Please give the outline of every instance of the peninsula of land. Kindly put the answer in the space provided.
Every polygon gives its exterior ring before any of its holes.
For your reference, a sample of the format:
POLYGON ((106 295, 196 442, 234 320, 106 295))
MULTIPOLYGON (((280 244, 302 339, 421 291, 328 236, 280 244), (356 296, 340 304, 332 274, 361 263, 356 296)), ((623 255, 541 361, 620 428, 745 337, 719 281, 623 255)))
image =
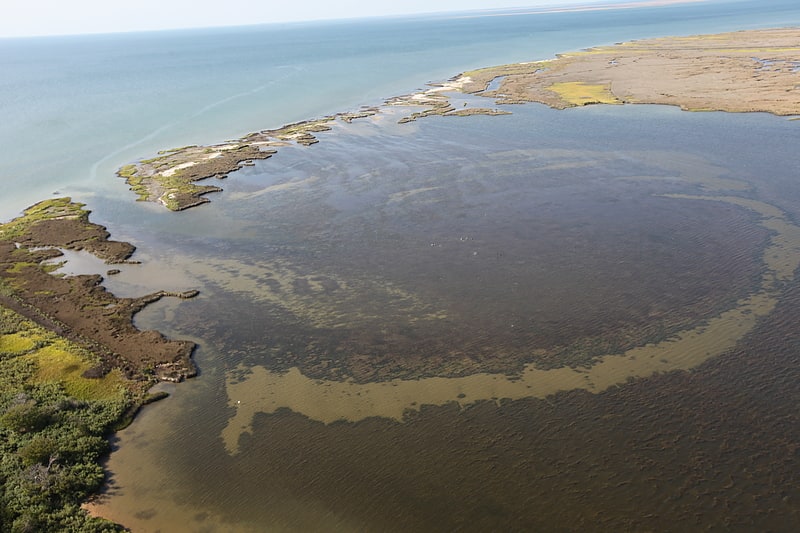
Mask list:
POLYGON ((194 346, 193 342, 169 340, 156 331, 140 331, 131 324, 133 315, 149 304, 167 296, 190 298, 197 292, 177 293, 163 291, 137 298, 117 298, 101 285, 102 277, 98 275, 64 276, 51 273, 59 266, 48 262, 60 258, 63 249, 88 251, 111 265, 128 262, 135 248, 127 243, 110 240, 105 228, 89 221, 89 211, 65 197, 39 203, 27 209, 23 216, 0 226, 0 306, 66 339, 94 356, 93 366, 85 372, 86 377, 101 378, 113 370, 120 370, 126 379, 148 386, 155 380, 176 382, 195 375, 196 371, 190 357, 194 346))
POLYGON ((497 99, 498 103, 538 102, 557 108, 598 103, 633 103, 675 105, 690 111, 765 112, 779 115, 794 115, 800 113, 800 28, 756 30, 710 35, 660 38, 629 42, 560 55, 554 60, 486 68, 465 73, 457 78, 465 91, 497 99), (490 82, 499 79, 498 87, 489 89, 490 82))
POLYGON ((593 104, 621 104, 626 103, 674 105, 690 111, 764 112, 783 116, 800 114, 800 28, 782 28, 685 37, 669 37, 628 42, 560 55, 555 59, 490 67, 466 72, 422 92, 388 99, 383 108, 369 107, 353 113, 344 113, 250 134, 239 139, 209 146, 190 146, 163 151, 155 157, 124 166, 118 171, 141 200, 157 202, 172 210, 182 210, 208 202, 207 193, 222 191, 218 185, 203 185, 196 183, 211 178, 221 178, 257 160, 270 158, 279 147, 292 143, 308 146, 319 141, 313 134, 330 130, 336 120, 347 122, 372 116, 390 107, 417 109, 399 119, 401 123, 429 116, 465 116, 479 114, 508 114, 508 109, 476 107, 466 101, 457 108, 450 100, 459 93, 493 99, 499 105, 538 102, 558 109, 593 104))
POLYGON ((109 263, 108 276, 119 271, 113 265, 129 263, 135 247, 127 243, 111 240, 105 228, 89 221, 89 210, 65 197, 41 202, 27 209, 21 217, 0 225, 0 458, 0 531, 113 531, 122 529, 117 525, 89 515, 78 506, 107 480, 98 460, 111 449, 106 436, 127 424, 141 406, 164 396, 147 392, 156 381, 180 381, 197 373, 191 358, 194 342, 168 339, 156 331, 141 331, 132 324, 132 316, 147 305, 167 296, 191 299, 197 291, 178 293, 161 291, 138 298, 119 298, 104 289, 100 275, 66 276, 57 272, 65 250, 88 252, 109 263))

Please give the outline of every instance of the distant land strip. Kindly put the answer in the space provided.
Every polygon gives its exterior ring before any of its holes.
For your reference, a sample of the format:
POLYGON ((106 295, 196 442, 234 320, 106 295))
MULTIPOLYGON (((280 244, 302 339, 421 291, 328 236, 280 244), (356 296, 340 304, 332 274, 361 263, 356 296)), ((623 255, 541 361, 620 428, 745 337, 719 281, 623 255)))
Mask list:
POLYGON ((595 11, 601 11, 649 7, 660 7, 677 4, 687 4, 708 2, 710 0, 641 0, 637 1, 600 3, 590 3, 562 6, 547 6, 512 9, 505 8, 492 12, 495 10, 489 10, 463 15, 459 18, 496 17, 526 15, 534 14, 576 12, 595 11))
POLYGON ((464 91, 496 99, 498 104, 536 102, 559 108, 598 103, 640 103, 675 105, 690 111, 765 112, 780 115, 800 115, 800 28, 753 30, 711 35, 660 38, 628 42, 560 55, 554 60, 493 67, 466 72, 456 78, 464 91), (490 91, 489 85, 499 78, 500 82, 490 91))

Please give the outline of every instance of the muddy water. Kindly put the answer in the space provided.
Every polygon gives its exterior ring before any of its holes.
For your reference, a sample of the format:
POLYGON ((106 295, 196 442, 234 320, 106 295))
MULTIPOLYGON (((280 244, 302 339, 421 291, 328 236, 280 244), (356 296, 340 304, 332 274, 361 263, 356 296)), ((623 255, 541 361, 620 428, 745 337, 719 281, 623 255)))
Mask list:
MULTIPOLYGON (((698 529, 750 521, 779 530, 798 514, 789 452, 774 443, 792 441, 794 424, 774 422, 759 410, 768 396, 779 413, 794 394, 791 341, 783 341, 795 315, 794 271, 800 262, 800 233, 789 201, 797 187, 775 194, 776 184, 790 185, 797 169, 784 156, 797 142, 796 123, 765 116, 694 115, 660 107, 595 108, 561 112, 525 105, 511 116, 429 120, 399 128, 391 120, 363 121, 322 136, 319 146, 293 149, 230 177, 211 205, 173 217, 135 213, 139 247, 150 254, 144 269, 161 270, 202 292, 194 301, 163 301, 138 316, 139 325, 197 339, 200 378, 170 389, 173 397, 149 408, 119 438, 108 465, 113 474, 108 495, 94 509, 139 531, 463 530, 597 529, 698 529), (719 408, 748 413, 746 419, 724 415, 719 408), (783 387, 769 388, 770 376, 783 387)), ((106 285, 128 292, 148 286, 148 278, 129 265, 106 285)))

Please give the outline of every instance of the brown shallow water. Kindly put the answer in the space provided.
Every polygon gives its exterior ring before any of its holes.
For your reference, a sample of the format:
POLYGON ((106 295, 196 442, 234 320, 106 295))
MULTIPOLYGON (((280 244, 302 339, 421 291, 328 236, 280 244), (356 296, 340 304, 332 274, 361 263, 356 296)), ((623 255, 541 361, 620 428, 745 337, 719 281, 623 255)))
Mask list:
MULTIPOLYGON (((427 121, 404 129, 367 122, 335 132, 312 149, 289 150, 230 179, 211 205, 173 217, 146 218, 138 246, 153 253, 148 263, 202 292, 194 301, 159 303, 137 317, 140 325, 196 338, 201 377, 171 389, 173 397, 147 409, 119 439, 108 465, 112 473, 109 492, 95 509, 139 531, 460 530, 698 530, 712 528, 789 531, 799 517, 796 319, 800 310, 794 273, 800 259, 800 235, 792 208, 794 165, 783 157, 797 139, 793 124, 773 117, 687 114, 661 108, 622 108, 555 112, 528 105, 511 116, 427 121)), ((128 268, 107 284, 124 292, 148 282, 128 268)))

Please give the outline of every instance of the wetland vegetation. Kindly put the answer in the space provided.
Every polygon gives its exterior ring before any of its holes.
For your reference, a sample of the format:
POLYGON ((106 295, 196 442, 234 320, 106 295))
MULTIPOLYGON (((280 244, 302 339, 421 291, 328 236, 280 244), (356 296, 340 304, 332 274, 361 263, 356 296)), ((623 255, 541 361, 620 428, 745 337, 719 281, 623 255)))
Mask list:
POLYGON ((100 377, 91 371, 100 363, 94 354, 4 307, 0 308, 0 427, 0 530, 17 533, 40 531, 121 531, 120 527, 106 520, 90 517, 80 505, 101 487, 107 478, 98 460, 110 451, 108 435, 119 428, 137 402, 119 369, 100 377))
POLYGON ((62 249, 87 250, 111 263, 127 262, 134 249, 130 244, 109 240, 106 229, 89 221, 89 212, 67 198, 45 201, 27 209, 24 215, 0 226, 0 530, 12 532, 52 531, 119 531, 121 526, 90 516, 80 505, 103 485, 107 477, 98 461, 110 451, 108 436, 128 423, 141 405, 151 400, 146 391, 157 379, 179 379, 195 374, 190 359, 193 343, 167 340, 156 332, 141 332, 131 325, 132 316, 148 304, 169 294, 165 292, 134 299, 118 299, 100 285, 100 276, 64 276, 53 272, 60 266, 45 261, 60 258, 62 249))

